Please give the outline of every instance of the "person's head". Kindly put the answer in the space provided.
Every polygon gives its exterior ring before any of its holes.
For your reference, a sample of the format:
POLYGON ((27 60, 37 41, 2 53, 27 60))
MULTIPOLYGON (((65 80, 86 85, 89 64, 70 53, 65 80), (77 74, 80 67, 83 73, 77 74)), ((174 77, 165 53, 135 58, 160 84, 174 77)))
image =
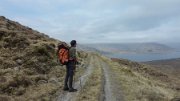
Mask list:
POLYGON ((70 42, 71 46, 72 47, 76 47, 76 43, 77 45, 76 40, 73 40, 70 42))

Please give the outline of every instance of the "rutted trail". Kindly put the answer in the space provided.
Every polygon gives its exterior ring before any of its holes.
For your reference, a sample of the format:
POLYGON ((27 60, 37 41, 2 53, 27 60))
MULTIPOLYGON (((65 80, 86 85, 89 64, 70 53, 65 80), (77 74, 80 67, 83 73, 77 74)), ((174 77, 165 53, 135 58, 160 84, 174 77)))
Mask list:
POLYGON ((94 68, 93 63, 93 57, 91 57, 89 65, 82 76, 80 77, 78 81, 75 82, 74 87, 75 88, 79 90, 76 92, 71 93, 73 92, 67 92, 63 91, 59 96, 56 101, 73 101, 78 94, 81 89, 81 86, 84 86, 86 82, 88 77, 92 72, 94 68), (80 83, 81 80, 81 85, 80 83))
POLYGON ((115 82, 114 77, 117 75, 113 75, 115 74, 109 69, 111 68, 108 63, 107 63, 100 58, 98 58, 101 65, 102 71, 103 69, 104 81, 104 85, 103 83, 104 89, 102 93, 102 101, 123 101, 123 98, 121 89, 119 89, 119 86, 121 85, 119 85, 115 82))
MULTIPOLYGON (((76 92, 71 93, 63 91, 58 97, 56 100, 57 101, 75 101, 79 96, 82 92, 81 92, 84 88, 84 86, 87 86, 87 80, 92 80, 90 79, 89 79, 94 72, 97 68, 102 68, 100 69, 101 73, 99 74, 96 75, 98 76, 102 76, 100 80, 101 83, 102 81, 102 84, 98 83, 101 85, 102 89, 97 90, 100 92, 99 99, 96 100, 99 101, 123 101, 122 95, 123 94, 119 92, 122 91, 116 87, 121 85, 117 85, 113 78, 115 78, 112 76, 115 76, 113 72, 111 71, 111 67, 101 58, 97 56, 93 55, 92 55, 90 59, 89 66, 88 64, 87 68, 84 73, 79 79, 82 79, 75 82, 75 86, 74 87, 79 90, 76 92), (80 83, 81 80, 81 85, 80 83)), ((91 88, 93 85, 87 87, 91 88)), ((85 97, 90 96, 82 95, 85 97)), ((91 96, 93 95, 91 91, 91 96)), ((91 97, 89 100, 91 99, 91 101, 92 101, 91 97)), ((83 101, 82 99, 79 101, 83 101)), ((88 101, 87 98, 86 101, 88 101)), ((96 80, 95 78, 94 80, 96 80)))
POLYGON ((112 93, 112 89, 111 89, 112 87, 111 83, 112 83, 110 79, 109 68, 106 63, 103 62, 103 61, 99 59, 101 61, 99 61, 101 65, 101 67, 103 71, 104 79, 103 77, 104 81, 103 87, 104 85, 103 89, 104 87, 104 89, 102 93, 102 98, 103 96, 102 100, 105 101, 116 101, 115 98, 112 93))

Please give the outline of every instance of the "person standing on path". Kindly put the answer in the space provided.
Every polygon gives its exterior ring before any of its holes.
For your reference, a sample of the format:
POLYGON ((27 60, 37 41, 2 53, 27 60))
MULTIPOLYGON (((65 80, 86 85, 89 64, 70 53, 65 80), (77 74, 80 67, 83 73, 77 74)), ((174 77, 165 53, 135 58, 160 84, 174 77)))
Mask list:
POLYGON ((76 66, 77 61, 76 54, 76 44, 77 46, 76 40, 73 40, 70 42, 71 46, 69 50, 69 60, 66 66, 66 75, 64 85, 64 90, 63 88, 64 91, 75 92, 78 90, 76 89, 74 89, 73 86, 73 78, 76 66))

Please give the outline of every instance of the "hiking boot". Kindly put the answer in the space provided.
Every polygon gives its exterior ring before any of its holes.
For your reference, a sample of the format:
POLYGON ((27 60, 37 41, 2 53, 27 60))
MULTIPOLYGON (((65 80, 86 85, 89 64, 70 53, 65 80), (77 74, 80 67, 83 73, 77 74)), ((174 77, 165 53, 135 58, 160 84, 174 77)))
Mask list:
POLYGON ((68 92, 77 92, 77 89, 72 88, 68 90, 70 91, 68 92))
POLYGON ((64 87, 63 89, 64 91, 68 91, 70 89, 68 87, 64 87))

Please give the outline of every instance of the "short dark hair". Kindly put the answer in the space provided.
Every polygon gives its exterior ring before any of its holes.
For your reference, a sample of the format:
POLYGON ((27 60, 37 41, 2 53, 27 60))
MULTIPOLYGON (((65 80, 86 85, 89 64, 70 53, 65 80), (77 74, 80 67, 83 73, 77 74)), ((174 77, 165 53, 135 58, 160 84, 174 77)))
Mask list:
POLYGON ((75 46, 76 44, 76 40, 73 40, 70 42, 71 46, 75 46))

